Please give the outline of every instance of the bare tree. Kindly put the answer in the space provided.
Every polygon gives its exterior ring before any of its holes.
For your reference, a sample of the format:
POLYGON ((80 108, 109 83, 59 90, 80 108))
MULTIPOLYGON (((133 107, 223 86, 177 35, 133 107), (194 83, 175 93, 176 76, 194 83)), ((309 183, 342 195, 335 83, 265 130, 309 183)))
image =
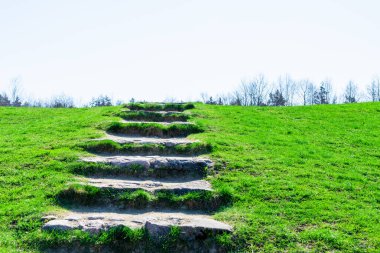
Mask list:
POLYGON ((242 94, 237 90, 235 91, 231 94, 230 103, 231 105, 235 105, 242 106, 243 104, 242 99, 243 101, 242 94))
POLYGON ((225 105, 229 104, 229 99, 227 95, 222 94, 218 94, 215 98, 216 104, 221 105, 225 105))
POLYGON ((344 95, 344 99, 345 103, 354 103, 358 102, 358 88, 356 84, 351 80, 350 80, 347 85, 345 89, 344 95))
POLYGON ((309 85, 308 90, 308 104, 312 105, 320 103, 319 102, 317 98, 319 97, 315 96, 315 94, 317 91, 317 87, 313 84, 311 85, 309 85))
POLYGON ((20 88, 21 79, 18 77, 11 80, 11 91, 10 98, 12 107, 13 106, 21 106, 22 102, 21 101, 21 86, 20 88))
POLYGON ((31 98, 29 98, 24 101, 23 106, 28 107, 44 107, 49 103, 47 103, 40 99, 36 99, 38 100, 31 98))
POLYGON ((62 95, 56 96, 52 98, 50 102, 46 103, 46 107, 59 108, 73 108, 74 106, 74 102, 72 97, 67 96, 63 94, 62 95))
POLYGON ((208 101, 209 97, 209 95, 207 93, 203 92, 202 91, 201 96, 202 102, 205 103, 208 101))
POLYGON ((245 84, 246 96, 244 94, 244 97, 246 97, 246 106, 252 106, 256 104, 257 94, 257 90, 256 83, 253 81, 249 81, 245 84))
POLYGON ((175 103, 180 102, 174 97, 166 97, 163 102, 168 103, 175 103))
POLYGON ((225 105, 226 105, 230 104, 231 100, 231 96, 227 94, 228 95, 224 94, 220 94, 222 95, 219 95, 219 99, 220 99, 222 104, 225 105))
POLYGON ((223 105, 223 101, 221 97, 219 96, 217 96, 216 101, 217 105, 223 105))
POLYGON ((249 106, 250 104, 250 94, 249 83, 245 81, 241 81, 240 89, 237 91, 236 92, 236 93, 240 93, 241 105, 244 106, 249 106))
POLYGON ((286 105, 292 106, 294 102, 294 98, 296 94, 297 90, 297 83, 290 77, 291 76, 287 74, 283 77, 280 77, 278 80, 278 86, 279 92, 281 92, 283 94, 286 101, 286 105))
POLYGON ((209 98, 205 103, 205 104, 209 104, 213 105, 217 104, 217 100, 215 100, 211 95, 209 98))
POLYGON ((314 84, 310 81, 306 79, 305 79, 298 82, 298 93, 301 98, 301 99, 303 105, 307 105, 311 103, 312 100, 311 97, 313 95, 314 91, 313 86, 314 88, 314 84), (311 96, 310 94, 310 90, 312 90, 311 96))
POLYGON ((377 77, 373 79, 371 83, 367 88, 367 92, 369 96, 373 103, 374 102, 380 101, 380 78, 378 77, 377 77))
POLYGON ((367 88, 367 95, 360 92, 357 85, 353 81, 349 81, 346 86, 342 96, 338 96, 334 91, 332 83, 329 79, 324 79, 318 87, 311 81, 306 79, 302 80, 294 80, 289 75, 281 76, 274 82, 269 85, 264 75, 261 74, 248 81, 242 80, 240 86, 231 93, 214 96, 210 96, 206 93, 201 94, 203 101, 210 104, 227 105, 252 106, 259 106, 268 105, 275 106, 282 105, 291 106, 295 104, 311 105, 320 104, 354 103, 359 101, 363 96, 370 97, 372 101, 380 101, 380 77, 374 78, 371 83, 367 88))
POLYGON ((247 106, 256 106, 265 105, 265 103, 268 93, 268 83, 265 78, 266 77, 262 74, 261 74, 256 77, 248 81, 242 81, 238 91, 241 95, 241 99, 242 105, 247 106))
POLYGON ((235 93, 237 91, 230 93, 226 94, 221 97, 224 104, 227 105, 237 105, 237 100, 239 100, 239 96, 236 96, 235 93))
POLYGON ((325 79, 325 80, 321 82, 320 89, 320 96, 321 104, 330 104, 332 101, 332 85, 330 80, 329 79, 325 79))
POLYGON ((254 82, 256 89, 256 105, 258 106, 265 105, 265 101, 268 94, 268 83, 264 75, 262 74, 261 74, 257 76, 254 82))

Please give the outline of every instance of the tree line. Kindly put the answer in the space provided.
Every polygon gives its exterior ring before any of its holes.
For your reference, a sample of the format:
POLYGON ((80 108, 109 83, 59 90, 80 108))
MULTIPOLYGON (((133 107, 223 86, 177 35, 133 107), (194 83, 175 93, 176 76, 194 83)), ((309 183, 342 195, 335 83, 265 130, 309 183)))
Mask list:
POLYGON ((247 81, 242 81, 240 85, 233 91, 227 94, 223 94, 215 96, 210 96, 206 93, 201 94, 202 102, 209 104, 228 105, 251 106, 282 106, 305 105, 352 103, 370 101, 375 102, 380 101, 380 78, 374 78, 366 88, 366 92, 360 92, 358 85, 354 81, 349 81, 344 88, 342 95, 338 96, 333 87, 332 82, 328 79, 322 80, 318 85, 307 79, 299 80, 292 79, 289 75, 282 76, 273 82, 269 82, 264 75, 261 74, 247 81))
MULTIPOLYGON (((54 96, 50 99, 44 100, 35 100, 33 99, 23 100, 18 96, 13 96, 9 97, 5 92, 0 95, 0 106, 26 107, 35 107, 58 108, 72 108, 76 107, 73 98, 64 94, 60 95, 54 96)), ((91 102, 83 106, 84 107, 110 106, 114 105, 118 105, 123 102, 118 101, 115 103, 113 103, 111 98, 106 95, 100 95, 100 96, 92 98, 91 102)))
MULTIPOLYGON (((63 94, 54 96, 49 99, 41 100, 43 99, 22 99, 20 81, 19 77, 11 80, 11 88, 9 93, 4 92, 0 93, 0 106, 26 107, 37 107, 60 108, 73 108, 77 105, 75 105, 73 97, 69 96, 63 94)), ((109 106, 122 104, 121 100, 114 103, 110 97, 106 95, 101 95, 93 98, 88 104, 84 105, 84 107, 109 106)))
MULTIPOLYGON (((282 76, 273 82, 271 82, 262 74, 261 74, 247 81, 242 81, 240 85, 230 93, 214 96, 210 96, 205 93, 201 93, 201 100, 205 103, 209 104, 228 105, 251 106, 282 106, 305 105, 352 103, 369 101, 376 102, 380 101, 380 77, 374 78, 364 91, 360 91, 357 84, 350 80, 346 85, 340 96, 334 91, 332 83, 329 79, 322 80, 318 85, 307 79, 295 80, 288 75, 282 76)), ((4 92, 0 93, 0 106, 11 106, 63 108, 71 108, 76 106, 72 97, 65 95, 58 95, 46 100, 26 99, 21 98, 20 78, 16 78, 11 81, 11 88, 8 93, 4 92)), ((109 106, 122 104, 123 100, 114 102, 108 95, 101 95, 93 98, 89 103, 83 107, 109 106)), ((175 99, 171 98, 169 102, 175 102, 175 99)), ((135 101, 132 97, 131 101, 135 101)))

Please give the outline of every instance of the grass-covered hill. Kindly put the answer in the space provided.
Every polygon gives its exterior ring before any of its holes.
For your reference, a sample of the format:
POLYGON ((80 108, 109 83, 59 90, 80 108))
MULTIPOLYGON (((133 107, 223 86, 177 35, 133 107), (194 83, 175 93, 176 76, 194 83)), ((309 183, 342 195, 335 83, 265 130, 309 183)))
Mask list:
MULTIPOLYGON (((216 173, 210 177, 213 188, 227 190, 233 194, 233 202, 215 212, 215 218, 233 225, 234 233, 219 240, 233 251, 250 251, 273 252, 286 251, 309 252, 319 251, 352 252, 379 252, 380 246, 380 103, 336 105, 301 107, 249 107, 215 106, 197 104, 190 119, 207 131, 189 135, 213 146, 209 156, 216 161, 216 173)), ((73 170, 79 156, 86 153, 82 148, 86 140, 102 136, 102 130, 115 126, 111 123, 119 120, 120 107, 73 109, 18 108, 0 108, 0 252, 38 252, 41 244, 58 241, 71 242, 85 235, 72 233, 60 238, 40 230, 42 223, 40 219, 45 213, 60 210, 56 197, 74 178, 73 170)), ((86 240, 95 243, 101 243, 110 239, 106 237, 86 240)))

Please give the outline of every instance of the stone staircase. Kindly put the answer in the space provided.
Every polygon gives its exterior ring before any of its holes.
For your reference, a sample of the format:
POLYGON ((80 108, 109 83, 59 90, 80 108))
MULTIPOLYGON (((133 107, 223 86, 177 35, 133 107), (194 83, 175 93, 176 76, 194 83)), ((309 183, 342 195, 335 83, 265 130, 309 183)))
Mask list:
MULTIPOLYGON (((193 124, 183 120, 188 118, 182 112, 181 104, 177 104, 167 107, 156 104, 152 108, 140 106, 131 106, 130 110, 122 112, 123 117, 122 124, 115 132, 113 127, 108 130, 104 138, 96 139, 91 141, 109 141, 118 145, 132 145, 127 151, 121 151, 116 154, 109 152, 94 152, 93 156, 82 157, 81 161, 95 168, 93 172, 77 178, 77 183, 71 185, 58 196, 62 204, 69 207, 69 211, 65 213, 46 217, 42 230, 55 231, 79 230, 95 233, 106 231, 116 227, 123 226, 135 229, 142 228, 154 242, 159 244, 162 239, 167 237, 173 227, 180 229, 179 238, 182 244, 178 249, 185 252, 218 252, 222 250, 214 243, 209 243, 216 235, 233 231, 230 225, 211 219, 210 212, 214 211, 226 202, 223 195, 213 191, 209 182, 202 179, 213 166, 212 160, 187 154, 168 156, 153 155, 147 156, 130 154, 133 145, 145 145, 148 150, 153 145, 165 149, 171 148, 175 153, 177 147, 199 142, 184 138, 187 134, 174 130, 178 135, 170 138, 162 135, 160 131, 172 126, 193 124), (128 132, 128 124, 148 126, 151 131, 144 131, 134 128, 130 135, 128 132), (103 166, 109 166, 113 169, 100 172, 96 171, 96 165, 103 166), (167 128, 156 130, 162 126, 167 128), (131 115, 132 121, 127 115, 131 115)), ((146 252, 141 247, 136 252, 146 252)))

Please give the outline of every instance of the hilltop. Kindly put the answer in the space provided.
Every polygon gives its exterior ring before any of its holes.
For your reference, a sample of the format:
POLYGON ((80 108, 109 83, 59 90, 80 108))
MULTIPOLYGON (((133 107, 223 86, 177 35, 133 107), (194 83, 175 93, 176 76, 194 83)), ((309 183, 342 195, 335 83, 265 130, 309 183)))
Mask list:
MULTIPOLYGON (((197 147, 215 162, 214 171, 206 177, 216 192, 227 192, 233 200, 215 210, 213 217, 234 226, 233 234, 217 238, 227 250, 274 252, 279 251, 338 251, 375 252, 380 248, 379 229, 380 189, 379 185, 380 167, 380 103, 364 103, 362 104, 309 106, 303 107, 251 107, 223 106, 196 104, 195 109, 189 110, 188 120, 195 123, 197 127, 184 127, 190 139, 197 139, 208 145, 197 147)), ((69 109, 33 108, 0 108, 0 171, 1 176, 0 204, 0 250, 6 252, 26 251, 37 252, 42 244, 46 246, 59 242, 68 243, 78 240, 94 243, 106 243, 115 238, 110 235, 93 239, 82 233, 77 233, 54 236, 41 231, 43 214, 63 210, 57 201, 57 196, 67 188, 67 183, 74 180, 78 157, 88 153, 83 145, 87 140, 103 137, 103 130, 110 127, 121 128, 113 123, 119 121, 121 107, 109 107, 69 109)), ((156 131, 170 134, 169 128, 155 127, 156 131)), ((140 235, 131 233, 127 240, 138 240, 140 235)), ((136 119, 142 115, 135 114, 136 119)))

